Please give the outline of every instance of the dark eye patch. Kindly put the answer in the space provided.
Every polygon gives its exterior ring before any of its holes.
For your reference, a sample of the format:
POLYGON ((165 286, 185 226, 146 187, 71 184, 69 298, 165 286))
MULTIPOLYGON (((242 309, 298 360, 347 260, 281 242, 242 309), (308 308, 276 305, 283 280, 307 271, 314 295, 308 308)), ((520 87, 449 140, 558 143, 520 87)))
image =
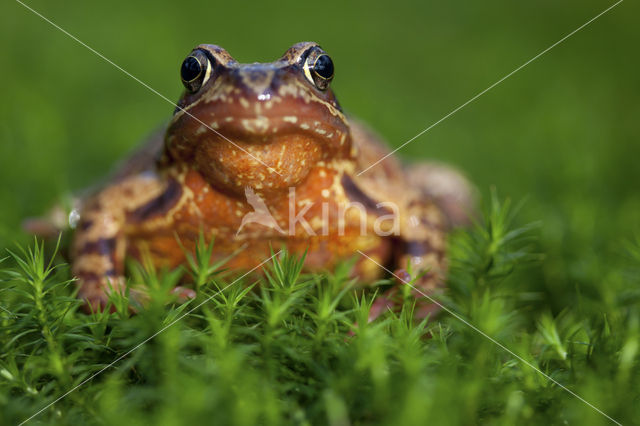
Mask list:
POLYGON ((303 71, 306 77, 314 86, 320 90, 326 90, 334 75, 334 64, 330 57, 318 46, 314 46, 305 53, 302 58, 303 64, 303 71))
POLYGON ((203 71, 203 68, 198 59, 193 56, 188 56, 183 62, 181 68, 181 79, 186 82, 190 82, 198 78, 203 71))
POLYGON ((328 55, 324 54, 319 56, 315 62, 313 67, 313 71, 320 77, 324 79, 328 80, 332 78, 334 73, 334 67, 333 62, 328 55))
POLYGON ((182 82, 186 89, 193 93, 197 92, 206 82, 210 75, 212 68, 215 63, 215 59, 211 57, 201 50, 196 50, 189 55, 183 62, 181 66, 180 73, 182 82))

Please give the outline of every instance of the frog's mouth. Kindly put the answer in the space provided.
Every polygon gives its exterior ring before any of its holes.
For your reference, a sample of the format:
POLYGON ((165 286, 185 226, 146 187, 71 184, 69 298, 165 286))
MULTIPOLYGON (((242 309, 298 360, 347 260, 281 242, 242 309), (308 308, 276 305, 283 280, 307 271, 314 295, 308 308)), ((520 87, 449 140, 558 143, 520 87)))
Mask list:
POLYGON ((168 149, 174 158, 196 165, 198 169, 209 182, 217 187, 223 186, 234 192, 242 193, 247 186, 262 192, 282 190, 300 183, 315 165, 322 161, 327 162, 336 158, 344 158, 350 154, 350 135, 347 127, 341 122, 298 114, 274 115, 226 115, 216 114, 214 118, 203 119, 184 116, 172 123, 167 134, 168 149))
MULTIPOLYGON (((327 150, 338 149, 338 147, 345 144, 349 131, 343 126, 336 126, 335 122, 322 120, 317 117, 311 117, 294 114, 274 116, 259 115, 253 116, 221 116, 205 125, 200 124, 210 132, 225 139, 244 141, 261 144, 289 134, 297 134, 311 138, 317 139, 326 145, 327 150)), ((204 128, 200 128, 196 132, 204 133, 204 128)))

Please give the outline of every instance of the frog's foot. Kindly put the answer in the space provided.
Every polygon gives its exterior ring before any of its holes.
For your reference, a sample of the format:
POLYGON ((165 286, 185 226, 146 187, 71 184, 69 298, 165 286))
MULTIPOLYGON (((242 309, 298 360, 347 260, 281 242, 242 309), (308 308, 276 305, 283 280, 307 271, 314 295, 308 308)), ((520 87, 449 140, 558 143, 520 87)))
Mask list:
POLYGON ((193 289, 185 287, 180 286, 176 286, 171 292, 176 296, 178 303, 183 303, 196 298, 197 294, 193 289))
POLYGON ((476 190, 466 177, 459 171, 450 166, 434 162, 411 165, 407 173, 409 184, 417 188, 426 196, 433 200, 444 213, 450 227, 466 226, 470 223, 475 213, 476 190))
POLYGON ((29 217, 24 220, 21 225, 23 230, 28 233, 44 239, 51 239, 57 237, 60 233, 69 229, 71 225, 70 223, 71 213, 69 209, 65 209, 62 205, 58 204, 53 207, 42 217, 29 217))
MULTIPOLYGON (((80 276, 79 281, 80 285, 77 297, 84 301, 83 310, 88 314, 95 312, 102 312, 109 306, 109 302, 114 292, 119 293, 123 297, 128 297, 129 301, 128 305, 130 313, 136 313, 139 307, 143 307, 148 304, 149 297, 146 291, 141 288, 128 288, 127 290, 124 277, 110 278, 112 277, 104 277, 100 279, 96 277, 84 277, 80 276)), ((196 292, 192 289, 180 286, 176 286, 171 292, 177 303, 184 303, 196 297, 196 292)), ((109 309, 113 313, 116 309, 112 302, 109 309)))
POLYGON ((427 273, 413 282, 410 274, 404 268, 394 271, 395 283, 394 287, 375 299, 370 310, 369 319, 370 323, 387 310, 397 312, 403 307, 403 298, 399 291, 402 286, 410 286, 412 295, 415 301, 414 314, 414 319, 422 319, 436 315, 441 310, 442 306, 434 297, 438 292, 442 290, 434 275, 427 273))
POLYGON ((384 294, 377 297, 372 304, 369 312, 368 321, 372 322, 386 311, 395 311, 397 305, 394 301, 395 295, 393 290, 390 290, 384 294))
POLYGON ((413 280, 410 274, 404 269, 399 269, 394 272, 395 280, 398 288, 408 285, 411 289, 411 294, 415 300, 415 309, 414 316, 419 319, 435 315, 442 309, 442 306, 436 298, 437 295, 443 291, 443 285, 442 278, 434 273, 428 271, 420 276, 413 280))
MULTIPOLYGON (((113 291, 123 292, 125 287, 124 278, 99 277, 85 274, 79 274, 78 279, 79 288, 78 293, 78 298, 84 301, 83 309, 85 313, 100 312, 104 311, 109 305, 109 293, 113 291)), ((115 311, 113 304, 109 307, 111 312, 115 311)))
MULTIPOLYGON (((87 277, 83 278, 81 274, 78 278, 80 286, 77 297, 84 301, 83 307, 83 311, 88 314, 95 312, 103 312, 108 306, 109 312, 116 312, 119 299, 129 299, 124 302, 130 314, 136 314, 141 308, 148 304, 149 298, 147 291, 143 288, 127 288, 125 277, 87 277)), ((190 298, 195 297, 188 290, 181 287, 176 287, 173 291, 180 304, 190 298)))

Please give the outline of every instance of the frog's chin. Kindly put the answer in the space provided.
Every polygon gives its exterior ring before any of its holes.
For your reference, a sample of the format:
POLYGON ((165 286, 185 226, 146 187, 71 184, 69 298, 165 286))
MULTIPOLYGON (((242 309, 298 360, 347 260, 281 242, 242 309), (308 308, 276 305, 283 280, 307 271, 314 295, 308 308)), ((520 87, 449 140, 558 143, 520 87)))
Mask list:
POLYGON ((238 139, 232 141, 223 139, 201 141, 197 145, 194 159, 201 174, 212 186, 236 193, 243 193, 248 186, 259 193, 287 192, 289 188, 299 185, 319 162, 328 160, 332 156, 323 146, 323 140, 304 134, 292 133, 284 135, 274 136, 264 139, 260 143, 238 139))
MULTIPOLYGON (((233 111, 202 111, 195 117, 181 115, 174 117, 167 130, 167 142, 169 149, 183 157, 204 145, 213 145, 227 147, 225 154, 236 155, 243 149, 250 152, 249 161, 261 155, 279 157, 281 152, 272 152, 281 148, 283 140, 287 141, 292 139, 313 141, 315 145, 306 149, 317 147, 328 155, 338 157, 350 154, 350 130, 346 123, 337 117, 316 111, 304 113, 300 111, 287 109, 286 112, 265 111, 261 114, 240 114, 233 111)), ((265 159, 264 162, 275 167, 265 159)))

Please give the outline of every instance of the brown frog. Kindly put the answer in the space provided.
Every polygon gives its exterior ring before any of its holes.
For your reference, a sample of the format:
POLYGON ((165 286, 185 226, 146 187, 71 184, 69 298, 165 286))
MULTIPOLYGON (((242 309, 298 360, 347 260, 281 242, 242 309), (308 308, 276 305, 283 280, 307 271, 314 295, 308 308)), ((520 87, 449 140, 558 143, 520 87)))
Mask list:
MULTIPOLYGON (((470 205, 470 187, 458 173, 446 167, 431 165, 404 166, 391 156, 362 174, 358 173, 390 152, 382 142, 359 123, 346 117, 329 86, 334 75, 333 61, 316 43, 306 42, 293 45, 280 59, 272 63, 240 64, 218 45, 198 45, 181 64, 181 76, 185 89, 163 138, 155 138, 121 167, 109 184, 82 202, 72 246, 72 271, 78 279, 79 295, 95 308, 105 307, 108 289, 124 285, 124 259, 129 256, 139 259, 146 254, 158 265, 175 267, 185 261, 185 251, 193 250, 201 232, 207 239, 215 238, 213 259, 220 259, 236 253, 225 266, 238 271, 249 271, 281 247, 298 254, 306 253, 305 265, 308 270, 329 269, 339 261, 358 256, 353 272, 363 282, 372 282, 385 275, 385 271, 361 253, 409 278, 406 271, 421 275, 413 285, 428 292, 442 285, 446 269, 445 238, 448 227, 465 221, 465 211, 470 205)), ((391 303, 388 294, 375 304, 377 312, 391 303)))

